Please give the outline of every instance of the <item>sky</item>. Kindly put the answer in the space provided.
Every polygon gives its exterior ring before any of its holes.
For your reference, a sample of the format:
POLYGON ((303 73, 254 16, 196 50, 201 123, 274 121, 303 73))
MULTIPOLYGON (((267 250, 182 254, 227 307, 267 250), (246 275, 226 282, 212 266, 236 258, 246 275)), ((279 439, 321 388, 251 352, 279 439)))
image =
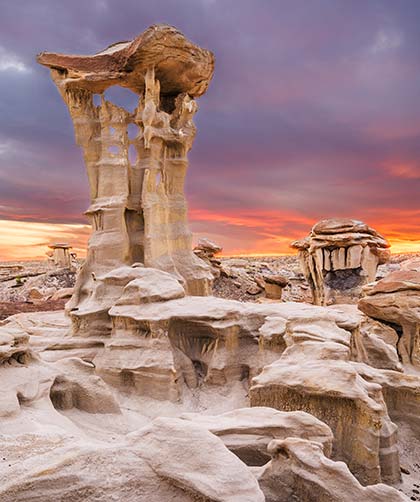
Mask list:
POLYGON ((290 253, 289 242, 306 235, 314 223, 327 217, 349 217, 365 221, 390 240, 393 252, 420 251, 420 0, 151 0, 0 0, 0 261, 43 257, 50 241, 67 240, 82 257, 90 231, 83 213, 89 205, 88 184, 81 152, 75 144, 71 119, 46 69, 34 61, 40 51, 92 54, 119 40, 129 40, 154 23, 173 24, 194 42, 215 52, 216 70, 207 94, 198 100, 199 110, 196 116, 197 136, 190 157, 186 188, 191 228, 196 238, 205 235, 223 246, 225 254, 267 254, 290 253))

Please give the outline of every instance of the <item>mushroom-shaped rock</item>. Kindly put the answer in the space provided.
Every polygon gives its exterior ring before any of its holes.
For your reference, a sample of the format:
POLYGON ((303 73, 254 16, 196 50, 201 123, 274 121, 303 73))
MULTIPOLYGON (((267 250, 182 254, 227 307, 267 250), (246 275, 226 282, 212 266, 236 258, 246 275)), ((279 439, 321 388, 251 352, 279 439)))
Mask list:
POLYGON ((53 243, 48 246, 52 251, 51 257, 50 257, 54 264, 58 267, 71 267, 71 255, 70 250, 73 248, 69 244, 65 243, 53 243))
POLYGON ((290 247, 298 250, 302 270, 311 288, 314 303, 321 305, 336 303, 346 303, 353 302, 355 297, 359 296, 361 287, 366 283, 374 281, 378 265, 386 262, 389 258, 389 244, 380 234, 363 222, 349 219, 329 219, 318 222, 312 229, 307 238, 293 242, 290 247))
POLYGON ((398 353, 404 363, 420 367, 420 272, 411 270, 400 270, 391 273, 370 287, 365 287, 365 296, 361 298, 358 304, 359 309, 370 317, 390 323, 395 326, 399 326, 401 334, 397 346, 398 353))
POLYGON ((276 274, 270 275, 263 275, 265 292, 267 298, 276 300, 280 300, 282 296, 282 291, 284 287, 288 284, 288 279, 282 275, 276 274))
MULTIPOLYGON (((86 213, 92 223, 93 233, 89 241, 87 257, 77 277, 74 295, 66 308, 71 316, 86 309, 99 283, 94 279, 122 266, 130 266, 137 262, 174 274, 182 281, 189 295, 210 295, 213 277, 209 266, 192 252, 192 236, 188 226, 184 186, 188 163, 187 155, 192 146, 196 131, 193 119, 198 107, 194 99, 206 91, 214 71, 214 56, 210 51, 200 48, 186 38, 174 27, 156 24, 130 42, 115 43, 98 54, 86 56, 43 53, 38 56, 39 63, 50 68, 52 77, 68 107, 74 126, 77 145, 82 147, 88 175, 91 203, 86 213), (138 95, 138 106, 131 112, 109 101, 104 93, 110 87, 116 85, 126 87, 138 95), (94 94, 100 94, 100 104, 94 100, 94 94), (132 138, 131 129, 136 129, 136 134, 132 138)), ((92 320, 86 319, 85 326, 89 325, 92 320)), ((100 327, 97 319, 94 328, 100 327)))

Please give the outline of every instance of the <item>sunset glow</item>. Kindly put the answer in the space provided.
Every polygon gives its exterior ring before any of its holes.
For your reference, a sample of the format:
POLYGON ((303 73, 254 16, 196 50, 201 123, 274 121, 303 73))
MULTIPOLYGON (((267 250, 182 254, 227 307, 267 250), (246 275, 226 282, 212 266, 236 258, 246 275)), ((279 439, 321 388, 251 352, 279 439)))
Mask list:
MULTIPOLYGON (((296 214, 284 212, 262 212, 249 215, 245 213, 231 214, 224 214, 203 209, 193 209, 189 212, 192 229, 200 229, 204 225, 208 230, 204 232, 198 231, 194 232, 194 241, 201 237, 209 237, 218 242, 225 242, 222 255, 246 255, 250 256, 267 255, 296 254, 289 246, 291 241, 305 236, 316 221, 296 214), (223 224, 223 233, 219 228, 219 224, 223 224), (231 239, 228 235, 235 235, 231 239)), ((90 230, 89 225, 76 224, 40 223, 6 220, 0 220, 0 260, 14 261, 36 259, 45 259, 49 242, 68 242, 79 257, 84 257, 90 230)), ((388 238, 393 253, 420 252, 420 211, 408 214, 394 215, 394 223, 387 220, 368 220, 370 224, 388 238)))
MULTIPOLYGON (((148 26, 161 21, 177 26, 192 41, 215 52, 217 70, 206 94, 198 99, 197 130, 186 181, 186 193, 190 208, 190 225, 195 237, 206 236, 223 246, 225 254, 290 254, 289 242, 306 235, 318 220, 335 216, 361 219, 384 235, 391 242, 393 253, 420 251, 420 43, 418 25, 420 2, 410 2, 410 9, 392 0, 377 2, 334 2, 266 1, 263 8, 257 1, 228 2, 223 9, 218 1, 182 0, 183 8, 168 0, 156 0, 151 8, 130 0, 121 9, 115 0, 58 2, 46 0, 44 8, 28 7, 31 21, 18 33, 15 20, 29 19, 20 2, 11 3, 0 18, 2 38, 0 49, 0 260, 12 260, 44 257, 48 242, 65 239, 82 257, 90 231, 83 213, 89 205, 88 183, 81 151, 76 145, 72 123, 65 106, 46 69, 36 64, 35 53, 45 50, 58 50, 71 54, 90 54, 100 51, 111 42, 133 36, 148 26)), ((120 88, 119 106, 132 105, 133 92, 120 88)))
POLYGON ((45 252, 49 251, 48 244, 55 242, 67 242, 73 247, 73 251, 80 257, 84 256, 88 237, 91 227, 84 225, 55 224, 0 220, 0 260, 11 261, 38 259, 47 259, 45 252))

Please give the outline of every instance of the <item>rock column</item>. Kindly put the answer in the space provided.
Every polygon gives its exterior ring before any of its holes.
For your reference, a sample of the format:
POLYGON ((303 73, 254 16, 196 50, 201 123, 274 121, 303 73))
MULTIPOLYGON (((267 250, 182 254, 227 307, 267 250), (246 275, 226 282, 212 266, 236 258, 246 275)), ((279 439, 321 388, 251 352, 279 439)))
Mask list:
POLYGON ((172 27, 161 25, 151 27, 131 42, 114 44, 101 53, 91 56, 72 56, 48 53, 38 55, 38 61, 51 69, 51 75, 68 107, 74 126, 77 145, 82 147, 89 180, 91 203, 86 213, 91 222, 93 231, 89 243, 86 261, 78 276, 74 295, 68 306, 69 311, 76 311, 91 298, 95 288, 96 278, 124 265, 139 263, 172 273, 182 282, 188 294, 205 295, 210 294, 212 276, 208 266, 192 252, 192 237, 188 227, 184 183, 188 165, 187 153, 191 149, 196 130, 192 119, 198 107, 194 98, 204 93, 212 76, 214 64, 213 54, 190 43, 182 34, 172 27), (138 107, 131 113, 107 100, 103 91, 116 84, 129 88, 139 95, 138 107), (129 137, 128 128, 137 128, 137 135, 129 137), (94 94, 100 95, 100 104, 94 104, 94 94))

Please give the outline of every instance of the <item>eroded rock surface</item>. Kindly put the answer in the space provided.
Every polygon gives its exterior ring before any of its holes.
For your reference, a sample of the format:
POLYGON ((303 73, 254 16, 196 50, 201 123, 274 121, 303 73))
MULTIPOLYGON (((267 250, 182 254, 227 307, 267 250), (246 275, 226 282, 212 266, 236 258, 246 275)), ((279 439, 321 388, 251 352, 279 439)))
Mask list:
POLYGON ((290 438, 283 440, 274 440, 269 444, 268 451, 272 455, 272 459, 266 466, 255 472, 265 496, 266 502, 287 502, 294 499, 304 502, 353 502, 357 500, 364 500, 374 502, 381 502, 385 500, 392 502, 403 502, 408 500, 403 494, 383 484, 379 484, 363 487, 352 475, 343 462, 335 462, 327 458, 324 454, 320 444, 310 441, 297 438, 290 438))
POLYGON ((89 442, 84 444, 59 441, 50 445, 50 449, 38 455, 24 443, 19 446, 15 445, 14 457, 25 454, 25 458, 6 467, 2 467, 0 472, 7 472, 7 478, 0 488, 0 497, 3 502, 58 500, 70 500, 76 502, 90 500, 107 502, 111 500, 125 500, 133 502, 146 499, 152 502, 175 501, 263 502, 264 496, 255 478, 246 466, 223 445, 222 441, 202 427, 183 420, 163 418, 155 421, 148 426, 127 436, 125 440, 110 444, 89 442))
MULTIPOLYGON (((382 481, 394 483, 400 480, 399 454, 397 447, 397 427, 390 416, 401 419, 401 402, 394 400, 396 395, 404 396, 407 410, 418 408, 419 377, 406 375, 398 371, 379 369, 358 362, 356 338, 360 336, 359 327, 360 320, 357 315, 349 316, 349 310, 339 307, 326 310, 337 316, 342 315, 341 327, 324 315, 324 320, 315 319, 303 311, 299 315, 290 316, 284 325, 282 333, 275 327, 274 316, 268 319, 269 324, 264 331, 264 340, 270 341, 282 337, 286 347, 278 360, 265 367, 260 375, 254 378, 250 393, 251 404, 255 406, 270 406, 283 411, 302 410, 312 414, 329 425, 334 435, 332 459, 344 460, 362 484, 370 484, 382 481)), ((407 422, 412 420, 412 414, 408 412, 407 422)), ((417 425, 412 424, 413 430, 417 430, 417 425)))
POLYGON ((185 414, 180 417, 203 426, 221 439, 227 448, 238 456, 242 461, 251 466, 265 465, 272 458, 267 448, 269 443, 274 439, 284 439, 290 437, 298 437, 314 441, 321 445, 326 456, 331 456, 333 435, 330 429, 326 424, 306 413, 298 411, 294 412, 283 412, 267 407, 240 408, 217 416, 207 416, 196 414, 185 414))
POLYGON ((390 274, 370 287, 365 288, 365 296, 358 302, 359 309, 373 318, 389 323, 398 329, 400 335, 397 345, 399 355, 404 363, 420 368, 420 272, 413 270, 400 270, 390 274))

